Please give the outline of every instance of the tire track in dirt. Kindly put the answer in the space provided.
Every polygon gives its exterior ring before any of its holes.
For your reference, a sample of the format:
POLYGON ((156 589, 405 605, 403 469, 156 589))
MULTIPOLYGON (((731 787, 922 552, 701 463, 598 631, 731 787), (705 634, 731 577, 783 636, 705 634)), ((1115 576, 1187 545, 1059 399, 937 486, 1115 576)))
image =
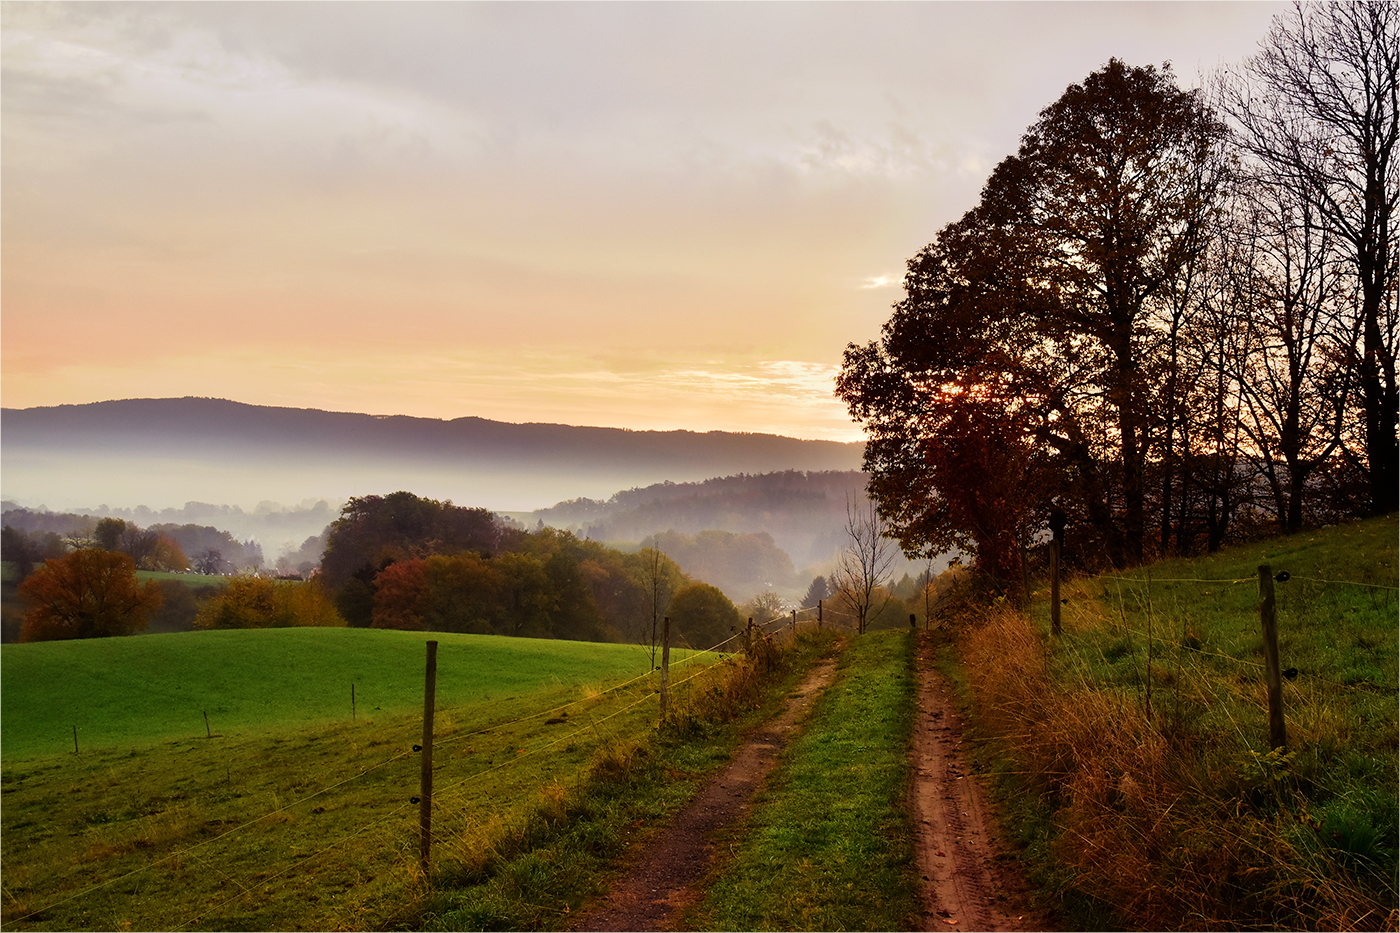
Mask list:
POLYGON ((819 661, 790 695, 784 711, 751 732, 728 766, 704 785, 693 801, 635 855, 628 870, 601 900, 580 913, 569 929, 584 931, 623 931, 671 929, 683 910, 698 900, 700 893, 694 886, 704 875, 713 856, 714 833, 739 819, 749 808, 753 798, 806 711, 835 678, 836 658, 832 655, 819 661))
POLYGON ((995 822, 983 791, 962 753, 962 725, 942 677, 934 670, 932 638, 928 632, 920 632, 917 644, 918 702, 911 753, 910 809, 914 819, 916 854, 923 881, 922 891, 927 929, 1010 931, 1051 929, 1049 918, 1027 907, 1028 886, 1005 857, 997 839, 995 822))

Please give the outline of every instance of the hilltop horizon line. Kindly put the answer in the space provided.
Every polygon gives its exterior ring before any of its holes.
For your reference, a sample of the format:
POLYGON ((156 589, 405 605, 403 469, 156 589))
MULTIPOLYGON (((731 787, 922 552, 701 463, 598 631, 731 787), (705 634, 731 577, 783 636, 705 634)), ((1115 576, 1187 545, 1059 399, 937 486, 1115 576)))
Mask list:
POLYGON ((526 427, 569 428, 602 431, 615 431, 632 434, 654 434, 725 435, 743 437, 768 437, 812 443, 831 444, 842 446, 863 446, 864 441, 842 441, 762 431, 680 428, 636 428, 611 425, 577 424, 560 421, 511 421, 478 415, 462 415, 450 418, 400 413, 386 413, 308 406, 263 404, 216 396, 184 395, 180 396, 147 396, 105 399, 97 401, 21 407, 0 406, 2 412, 44 412, 143 403, 192 402, 210 402, 251 409, 369 417, 377 420, 404 419, 449 425, 469 422, 526 427))

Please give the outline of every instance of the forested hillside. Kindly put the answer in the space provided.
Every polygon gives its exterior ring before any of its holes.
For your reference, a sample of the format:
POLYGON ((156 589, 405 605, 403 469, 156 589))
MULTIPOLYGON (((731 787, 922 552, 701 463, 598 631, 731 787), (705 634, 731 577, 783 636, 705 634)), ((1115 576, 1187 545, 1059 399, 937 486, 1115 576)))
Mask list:
POLYGON ((608 500, 576 499, 530 513, 527 520, 566 529, 595 540, 633 544, 666 531, 693 536, 708 531, 723 531, 738 535, 768 534, 775 545, 787 554, 797 572, 832 560, 845 544, 844 527, 847 502, 864 502, 866 475, 858 471, 788 472, 731 475, 693 483, 664 483, 618 492, 608 500))
MULTIPOLYGON (((436 498, 470 502, 494 509, 529 509, 573 495, 607 495, 618 489, 664 481, 696 481, 727 474, 784 470, 846 470, 858 468, 863 445, 734 432, 641 431, 556 424, 512 424, 471 417, 448 420, 249 405, 221 399, 132 399, 2 411, 4 497, 29 506, 44 501, 59 509, 90 502, 144 503, 156 509, 188 502, 343 501, 371 490, 413 489, 436 498), (100 461, 104 468, 94 472, 87 465, 100 461)), ((301 527, 294 541, 316 532, 301 527)), ((120 516, 148 524, 150 517, 120 516)))

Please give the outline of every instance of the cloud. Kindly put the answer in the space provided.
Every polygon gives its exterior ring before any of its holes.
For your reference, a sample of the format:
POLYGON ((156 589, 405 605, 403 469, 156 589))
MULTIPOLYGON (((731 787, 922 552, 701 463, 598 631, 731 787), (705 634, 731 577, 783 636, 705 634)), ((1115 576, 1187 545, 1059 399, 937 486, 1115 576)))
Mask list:
POLYGON ((1040 108, 1113 54, 1135 61, 1175 60, 1184 81, 1196 61, 1237 60, 1262 37, 1274 4, 8 4, 0 6, 3 121, 3 387, 7 404, 43 404, 120 396, 210 394, 276 404, 645 426, 710 426, 834 437, 852 428, 824 381, 846 343, 875 337, 901 278, 902 262, 973 204, 989 169, 1010 151, 1040 108))

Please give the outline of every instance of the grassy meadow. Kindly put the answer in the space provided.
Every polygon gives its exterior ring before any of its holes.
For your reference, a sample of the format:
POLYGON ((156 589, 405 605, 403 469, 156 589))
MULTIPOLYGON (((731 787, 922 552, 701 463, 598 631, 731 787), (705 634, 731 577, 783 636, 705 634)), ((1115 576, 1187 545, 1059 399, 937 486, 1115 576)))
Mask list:
POLYGON ((1191 560, 1171 560, 1126 573, 1074 578, 1062 586, 1063 635, 1051 637, 1046 587, 1027 614, 997 608, 966 624, 948 661, 974 700, 986 764, 994 773, 1043 884, 1078 923, 1133 928, 1267 927, 1394 930, 1397 923, 1397 643, 1397 524, 1392 516, 1258 543, 1191 560), (1258 572, 1262 564, 1288 577, 1275 584, 1287 749, 1270 749, 1258 572))
POLYGON ((207 631, 116 638, 4 645, 0 650, 4 715, 0 723, 0 753, 5 761, 73 751, 73 730, 76 725, 79 749, 103 749, 206 736, 205 712, 212 731, 229 737, 351 719, 351 685, 360 717, 421 710, 426 640, 438 640, 437 704, 441 709, 511 698, 559 687, 574 687, 645 673, 650 657, 641 647, 488 636, 337 628, 286 628, 282 629, 207 631))
MULTIPOLYGON (((7 646, 3 649, 3 927, 15 929, 559 929, 619 871, 619 857, 660 828, 728 758, 744 728, 771 714, 813 659, 835 649, 830 632, 801 636, 774 670, 702 656, 676 669, 677 717, 659 731, 646 653, 636 647, 439 634, 434 869, 429 884, 418 873, 418 754, 425 633, 283 628, 7 646), (355 683, 359 719, 350 721, 349 684, 355 683)), ((1046 586, 1027 608, 969 606, 944 626, 940 662, 968 705, 969 743, 1047 907, 1070 929, 1396 929, 1398 675, 1397 524, 1393 516, 1063 584, 1063 634, 1051 636, 1046 586), (1261 563, 1289 576, 1275 585, 1288 747, 1270 750, 1257 584, 1261 563)), ((836 679, 785 752, 747 821, 723 836, 723 854, 686 921, 697 928, 905 928, 917 919, 904 792, 914 682, 908 632, 878 632, 849 640, 836 679)))
MULTIPOLYGON (((220 632, 6 646, 3 655, 3 926, 12 929, 298 929, 381 928, 394 922, 423 888, 418 871, 418 794, 425 634, 327 628, 220 632), (80 754, 73 754, 70 719, 79 708, 90 717, 79 728, 80 754), (357 683, 358 719, 350 720, 349 683, 357 683), (66 750, 50 751, 53 730, 68 734, 66 750), (203 709, 208 707, 215 736, 205 738, 203 709), (84 746, 87 731, 105 738, 84 746)), ((439 634, 434 794, 435 871, 472 858, 536 808, 543 793, 579 782, 601 753, 655 730, 655 682, 638 647, 439 634)), ((677 681, 705 668, 715 657, 672 657, 677 681)))
POLYGON ((189 572, 155 571, 137 570, 136 575, 139 581, 153 581, 157 582, 170 581, 181 583, 191 588, 197 588, 214 586, 219 587, 227 586, 230 577, 218 574, 200 574, 189 572))

